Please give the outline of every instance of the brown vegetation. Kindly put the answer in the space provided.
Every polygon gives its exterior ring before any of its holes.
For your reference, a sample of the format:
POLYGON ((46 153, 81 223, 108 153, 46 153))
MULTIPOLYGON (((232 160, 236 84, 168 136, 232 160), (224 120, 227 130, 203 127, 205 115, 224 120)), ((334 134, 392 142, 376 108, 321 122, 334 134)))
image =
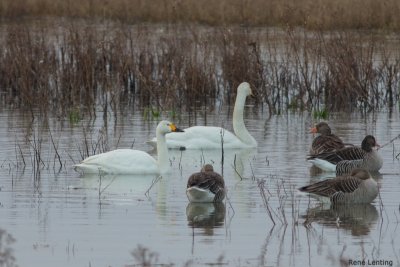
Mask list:
POLYGON ((334 1, 318 0, 254 0, 250 1, 242 0, 226 0, 222 1, 204 0, 154 0, 150 1, 144 0, 83 0, 79 1, 63 0, 2 0, 0 4, 0 17, 7 18, 12 18, 24 16, 55 16, 87 18, 109 19, 132 23, 141 22, 168 22, 172 23, 181 22, 185 23, 192 22, 214 25, 242 24, 249 25, 280 26, 284 25, 297 26, 302 26, 315 29, 354 29, 358 28, 371 29, 371 28, 400 30, 400 2, 396 0, 386 0, 382 1, 370 0, 338 0, 334 1))
POLYGON ((372 109, 384 106, 393 107, 399 100, 399 52, 385 44, 387 37, 340 30, 327 33, 320 29, 357 28, 400 29, 400 4, 393 0, 377 2, 373 0, 329 1, 259 1, 215 1, 117 0, 113 1, 99 0, 66 1, 54 0, 5 0, 0 2, 0 18, 9 21, 0 28, 0 44, 3 49, 0 55, 0 98, 2 102, 31 111, 38 110, 45 115, 50 110, 59 116, 87 113, 92 117, 96 106, 101 105, 106 113, 109 108, 124 110, 125 106, 139 105, 149 107, 152 112, 164 110, 196 112, 199 107, 212 106, 216 98, 224 95, 229 106, 234 99, 236 86, 243 81, 249 81, 257 90, 257 104, 266 105, 271 114, 283 112, 289 108, 304 110, 337 110, 359 108, 372 109), (254 25, 285 26, 283 30, 273 31, 243 26, 254 25), (159 27, 140 24, 130 27, 130 22, 163 22, 165 26, 159 27), (179 23, 191 22, 218 25, 223 27, 183 26, 179 23), (42 16, 53 17, 61 16, 72 19, 34 19, 42 16), (300 26, 318 31, 299 30, 291 26, 300 26), (21 17, 30 18, 26 23, 17 22, 21 17), (91 19, 77 22, 76 17, 91 19), (109 21, 120 21, 124 24, 113 23, 109 21), (225 26, 238 23, 242 26, 225 26))
POLYGON ((216 99, 224 99, 228 105, 234 102, 237 84, 247 80, 255 89, 257 95, 256 104, 266 105, 271 115, 289 110, 352 110, 360 108, 367 110, 393 106, 399 102, 400 62, 398 51, 387 43, 385 36, 373 36, 355 32, 312 32, 292 29, 275 31, 242 27, 221 27, 215 28, 201 27, 143 26, 129 27, 122 25, 91 25, 71 22, 57 28, 41 23, 35 25, 11 24, 2 27, 0 62, 0 100, 4 106, 19 107, 33 113, 38 110, 43 114, 50 112, 58 116, 67 116, 85 114, 94 115, 96 107, 101 106, 106 114, 109 108, 123 112, 126 108, 137 104, 143 107, 150 107, 152 111, 166 111, 195 112, 202 107, 213 107, 216 99))

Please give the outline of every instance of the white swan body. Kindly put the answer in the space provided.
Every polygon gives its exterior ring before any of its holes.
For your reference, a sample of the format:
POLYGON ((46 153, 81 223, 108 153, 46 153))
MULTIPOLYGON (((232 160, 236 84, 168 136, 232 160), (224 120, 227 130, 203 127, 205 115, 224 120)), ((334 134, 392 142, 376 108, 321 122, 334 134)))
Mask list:
POLYGON ((138 150, 126 149, 119 149, 91 156, 83 160, 80 164, 74 165, 75 170, 79 170, 86 174, 103 172, 109 174, 161 174, 169 171, 169 166, 168 151, 165 140, 165 134, 171 132, 180 132, 181 130, 177 128, 174 124, 168 121, 161 121, 156 128, 157 144, 157 150, 158 160, 156 160, 146 152, 138 150))
MULTIPOLYGON (((244 107, 247 95, 251 95, 251 90, 250 85, 246 82, 242 82, 237 89, 237 95, 233 113, 233 124, 234 134, 224 128, 208 126, 196 126, 184 129, 184 133, 175 134, 175 133, 166 134, 167 147, 173 149, 216 149, 221 148, 222 140, 224 147, 228 149, 233 148, 250 148, 257 147, 257 142, 250 134, 246 128, 243 118, 244 107)), ((154 138, 146 143, 155 147, 156 139, 154 138)))
POLYGON ((254 146, 248 145, 244 143, 231 132, 220 127, 208 126, 194 126, 184 130, 184 140, 177 135, 173 135, 169 134, 166 136, 167 140, 167 144, 168 148, 177 149, 183 148, 188 149, 210 149, 221 148, 223 139, 224 148, 230 149, 231 148, 249 148, 254 146))

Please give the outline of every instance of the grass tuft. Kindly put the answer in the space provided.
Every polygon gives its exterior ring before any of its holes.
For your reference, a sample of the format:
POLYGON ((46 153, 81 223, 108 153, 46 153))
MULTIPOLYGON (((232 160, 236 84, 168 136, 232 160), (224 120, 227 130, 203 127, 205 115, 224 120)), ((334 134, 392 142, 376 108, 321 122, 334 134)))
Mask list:
POLYGON ((314 119, 322 119, 327 120, 329 116, 329 112, 325 109, 320 109, 322 110, 315 110, 313 111, 313 115, 314 119))

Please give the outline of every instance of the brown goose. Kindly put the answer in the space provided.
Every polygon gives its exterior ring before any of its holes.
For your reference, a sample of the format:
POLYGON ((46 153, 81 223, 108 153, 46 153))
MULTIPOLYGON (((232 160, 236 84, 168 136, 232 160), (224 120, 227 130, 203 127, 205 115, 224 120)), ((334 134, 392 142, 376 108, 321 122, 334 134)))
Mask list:
POLYGON ((335 171, 337 175, 349 173, 354 169, 359 168, 365 169, 371 172, 376 172, 380 170, 383 164, 383 160, 381 156, 377 151, 380 147, 376 141, 375 137, 371 135, 367 135, 362 142, 361 147, 350 147, 335 151, 331 152, 327 152, 315 155, 308 157, 308 160, 321 169, 327 171, 335 171))
POLYGON ((350 175, 339 176, 335 178, 322 181, 306 186, 299 188, 300 191, 305 192, 312 193, 320 196, 329 198, 332 204, 358 203, 371 203, 375 199, 378 194, 378 186, 375 180, 373 179, 368 171, 361 169, 354 169, 350 175))
POLYGON ((327 123, 325 122, 321 122, 317 124, 314 127, 310 129, 310 133, 319 133, 320 135, 315 138, 312 143, 310 150, 310 155, 314 155, 319 154, 325 152, 329 152, 337 150, 342 149, 346 146, 345 145, 339 137, 334 134, 331 133, 331 129, 327 123))
POLYGON ((207 164, 203 166, 200 172, 195 173, 190 176, 188 180, 186 193, 188 198, 190 202, 218 202, 223 200, 226 194, 225 184, 222 176, 215 172, 211 164, 207 164))

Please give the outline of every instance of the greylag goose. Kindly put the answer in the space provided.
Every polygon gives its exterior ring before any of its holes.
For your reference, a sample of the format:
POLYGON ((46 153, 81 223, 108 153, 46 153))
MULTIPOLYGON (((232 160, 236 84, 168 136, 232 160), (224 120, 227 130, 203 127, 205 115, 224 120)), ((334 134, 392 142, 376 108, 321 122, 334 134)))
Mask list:
POLYGON ((354 169, 350 175, 339 176, 335 178, 325 180, 306 186, 299 188, 300 191, 310 193, 329 198, 332 204, 359 203, 363 203, 365 204, 370 203, 378 196, 378 187, 377 182, 373 179, 368 171, 361 169, 354 169))
POLYGON ((223 200, 226 194, 225 184, 222 176, 214 171, 212 164, 207 164, 203 166, 200 172, 195 173, 190 176, 188 180, 186 193, 188 198, 190 202, 219 202, 223 200))
MULTIPOLYGON (((233 114, 233 124, 234 134, 224 128, 208 126, 195 126, 184 129, 184 134, 177 134, 171 133, 166 136, 167 144, 168 148, 175 149, 216 149, 221 148, 221 142, 223 139, 224 148, 253 148, 257 147, 257 142, 249 133, 244 123, 243 116, 245 103, 247 96, 252 95, 252 92, 249 83, 243 82, 238 86, 237 93, 233 114)), ((150 140, 146 142, 154 147, 155 147, 156 139, 154 138, 150 140)))
POLYGON ((345 147, 345 145, 339 137, 334 134, 331 133, 331 129, 327 123, 325 122, 321 122, 317 124, 312 128, 311 127, 310 133, 316 133, 321 134, 315 138, 312 143, 310 150, 310 155, 314 155, 319 154, 325 152, 329 152, 341 149, 345 147))
POLYGON ((119 149, 91 156, 83 160, 80 164, 74 165, 75 169, 87 174, 93 173, 95 174, 101 171, 108 174, 156 174, 165 173, 170 170, 170 164, 168 156, 168 150, 165 141, 165 134, 172 132, 183 132, 179 129, 174 124, 168 121, 161 121, 156 128, 157 144, 157 154, 158 158, 157 160, 144 151, 129 149, 119 149))
POLYGON ((358 168, 365 169, 371 172, 378 172, 381 168, 383 164, 383 160, 381 156, 377 151, 380 147, 376 141, 375 137, 371 135, 367 135, 362 142, 361 147, 350 147, 335 151, 331 152, 327 152, 315 155, 309 156, 308 159, 311 162, 316 166, 326 171, 335 171, 337 175, 349 173, 354 169, 358 168))

